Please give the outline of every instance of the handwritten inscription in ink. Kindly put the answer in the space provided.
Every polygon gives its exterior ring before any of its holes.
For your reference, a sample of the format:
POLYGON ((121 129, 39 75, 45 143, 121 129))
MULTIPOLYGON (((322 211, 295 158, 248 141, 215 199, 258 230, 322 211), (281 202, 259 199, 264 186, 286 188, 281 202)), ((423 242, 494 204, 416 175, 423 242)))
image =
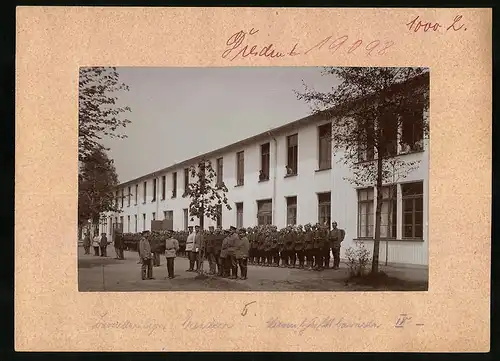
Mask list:
POLYGON ((315 51, 326 50, 330 53, 334 53, 340 50, 344 50, 346 54, 361 53, 368 56, 375 55, 385 55, 388 49, 394 45, 394 41, 390 41, 375 39, 368 39, 351 38, 347 35, 339 36, 329 35, 308 49, 297 42, 288 48, 276 44, 272 42, 266 43, 258 43, 257 39, 254 37, 260 30, 253 28, 248 31, 240 30, 229 37, 226 42, 226 47, 222 54, 222 58, 232 61, 245 58, 252 57, 278 58, 291 57, 308 54, 315 51))
POLYGON ((300 334, 302 334, 309 329, 315 330, 326 329, 346 329, 350 328, 363 329, 369 329, 380 328, 382 325, 372 320, 364 321, 355 321, 349 320, 343 317, 338 318, 326 316, 328 317, 319 317, 305 318, 300 322, 291 322, 282 320, 277 317, 273 317, 266 322, 266 327, 272 329, 287 329, 295 331, 300 334))
POLYGON ((417 16, 410 21, 406 25, 409 31, 416 33, 421 32, 439 32, 437 33, 449 32, 466 31, 467 29, 464 24, 462 15, 456 15, 454 19, 446 24, 442 24, 438 22, 427 21, 417 16))

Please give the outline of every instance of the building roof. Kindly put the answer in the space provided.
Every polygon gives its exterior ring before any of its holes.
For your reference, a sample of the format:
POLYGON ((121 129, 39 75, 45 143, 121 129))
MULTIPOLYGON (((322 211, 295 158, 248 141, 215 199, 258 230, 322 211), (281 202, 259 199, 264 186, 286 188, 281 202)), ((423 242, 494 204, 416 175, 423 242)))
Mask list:
MULTIPOLYGON (((303 127, 308 124, 318 122, 339 114, 349 108, 353 104, 346 104, 340 109, 328 109, 302 118, 271 129, 253 136, 225 146, 209 152, 201 154, 181 162, 176 163, 169 166, 122 183, 117 186, 119 187, 123 187, 162 175, 170 171, 189 166, 204 158, 212 158, 232 150, 255 142, 261 140, 267 139, 274 135, 303 127)), ((425 72, 407 81, 412 83, 425 82, 429 81, 429 72, 425 72)), ((400 86, 400 84, 396 84, 394 87, 400 86)), ((360 100, 359 98, 356 103, 360 100)))
POLYGON ((189 166, 204 158, 212 158, 237 148, 254 143, 257 141, 267 139, 274 135, 302 127, 312 122, 316 122, 322 120, 321 114, 314 114, 302 118, 271 129, 253 136, 225 146, 209 152, 201 154, 181 162, 176 163, 169 166, 122 183, 117 187, 121 187, 136 183, 162 175, 170 171, 189 166))

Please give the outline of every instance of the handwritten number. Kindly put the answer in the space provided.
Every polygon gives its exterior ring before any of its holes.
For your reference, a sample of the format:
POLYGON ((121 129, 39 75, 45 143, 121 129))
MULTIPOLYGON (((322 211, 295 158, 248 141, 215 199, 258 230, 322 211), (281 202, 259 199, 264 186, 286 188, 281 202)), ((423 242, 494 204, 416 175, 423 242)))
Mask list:
POLYGON ((348 51, 348 53, 352 53, 353 52, 362 44, 362 40, 357 40, 351 47, 348 51))
POLYGON ((342 36, 330 44, 329 48, 331 51, 332 49, 334 53, 336 51, 348 40, 348 36, 342 36), (336 43, 339 41, 340 41, 340 43, 336 43))
POLYGON ((385 55, 387 49, 394 45, 394 42, 392 41, 390 41, 385 43, 387 44, 377 53, 380 55, 385 55))
POLYGON ((249 306, 254 303, 256 303, 256 301, 252 301, 252 302, 245 304, 243 309, 241 313, 242 316, 246 316, 248 310, 248 306, 249 306))
POLYGON ((368 55, 371 55, 372 51, 377 47, 379 46, 380 42, 381 41, 377 40, 371 42, 364 48, 368 51, 368 55))

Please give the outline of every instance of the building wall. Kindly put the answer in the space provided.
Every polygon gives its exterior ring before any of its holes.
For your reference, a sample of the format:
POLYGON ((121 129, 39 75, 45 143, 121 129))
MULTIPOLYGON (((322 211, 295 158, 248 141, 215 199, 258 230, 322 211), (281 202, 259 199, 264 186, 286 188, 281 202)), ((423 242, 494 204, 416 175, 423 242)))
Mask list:
MULTIPOLYGON (((287 213, 286 208, 286 197, 297 196, 297 224, 318 223, 318 193, 331 192, 331 219, 347 232, 341 251, 341 257, 345 258, 345 250, 353 245, 358 236, 358 204, 356 187, 344 179, 351 174, 349 168, 339 161, 339 157, 333 157, 331 169, 318 171, 318 155, 319 151, 318 126, 325 123, 314 122, 303 127, 280 134, 271 134, 267 138, 220 155, 211 159, 214 169, 216 169, 216 158, 223 157, 223 179, 228 189, 227 197, 232 210, 223 209, 222 219, 223 229, 236 224, 236 203, 243 202, 243 227, 257 226, 257 200, 273 199, 273 224, 280 228, 286 226, 287 213), (287 136, 298 133, 298 171, 296 176, 286 177, 287 151, 287 136), (259 171, 261 167, 260 145, 270 142, 270 175, 268 181, 259 182, 259 171), (236 186, 236 153, 240 151, 244 151, 244 185, 236 186)), ((158 221, 164 218, 163 211, 173 211, 173 228, 177 230, 185 229, 183 210, 189 207, 189 199, 181 197, 184 191, 184 168, 179 168, 157 176, 157 199, 153 201, 153 179, 147 179, 147 195, 145 203, 142 195, 143 180, 139 184, 139 192, 137 206, 133 193, 129 207, 126 196, 122 213, 108 216, 113 218, 123 216, 124 222, 123 231, 135 232, 134 215, 138 220, 137 232, 150 228, 154 211, 158 221), (166 199, 161 199, 161 175, 167 176, 166 199), (177 171, 177 197, 172 198, 172 173, 177 171), (143 228, 143 214, 147 216, 143 228), (126 221, 130 215, 130 225, 126 221)), ((398 189, 397 236, 395 240, 388 241, 388 262, 422 265, 428 265, 428 172, 429 166, 428 151, 403 155, 405 160, 420 160, 419 168, 410 173, 402 182, 423 180, 424 184, 423 208, 424 212, 423 241, 402 240, 402 214, 400 185, 398 189)), ((382 265, 386 258, 386 241, 380 241, 380 259, 382 265)), ((363 240, 368 250, 372 251, 373 240, 363 240)), ((205 227, 217 224, 213 220, 205 219, 205 227)), ((110 234, 109 220, 107 225, 102 226, 110 234)), ((189 220, 189 225, 198 224, 197 218, 193 221, 189 220)), ((131 184, 131 191, 135 194, 135 184, 131 184)), ((423 149, 429 149, 426 143, 423 149)), ((128 193, 128 184, 124 194, 128 193)))

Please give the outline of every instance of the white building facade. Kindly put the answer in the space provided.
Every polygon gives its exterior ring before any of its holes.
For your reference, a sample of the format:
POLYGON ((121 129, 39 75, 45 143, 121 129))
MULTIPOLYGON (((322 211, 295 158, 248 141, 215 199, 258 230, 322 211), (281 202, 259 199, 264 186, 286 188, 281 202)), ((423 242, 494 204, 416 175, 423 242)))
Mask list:
MULTIPOLYGON (((122 223, 124 232, 133 233, 151 229, 151 220, 171 219, 174 230, 181 230, 198 223, 198 219, 191 223, 188 211, 190 199, 182 196, 190 178, 186 178, 187 168, 203 157, 211 160, 220 180, 228 187, 227 197, 232 210, 223 207, 220 223, 224 229, 230 226, 248 227, 260 224, 275 224, 279 229, 289 224, 301 225, 336 221, 347 233, 341 249, 341 259, 345 254, 345 250, 359 240, 363 240, 367 249, 372 251, 375 219, 376 193, 374 188, 358 188, 345 179, 352 175, 349 167, 338 161, 331 151, 331 123, 308 117, 214 151, 119 185, 116 196, 122 211, 118 213, 105 215, 100 230, 111 235, 112 223, 122 223)), ((427 141, 416 139, 419 146, 410 152, 397 145, 397 156, 406 161, 419 161, 418 167, 402 179, 386 188, 382 210, 380 253, 380 262, 424 266, 428 266, 428 178, 429 162, 427 141)), ((205 219, 205 227, 218 225, 216 221, 205 219)))

